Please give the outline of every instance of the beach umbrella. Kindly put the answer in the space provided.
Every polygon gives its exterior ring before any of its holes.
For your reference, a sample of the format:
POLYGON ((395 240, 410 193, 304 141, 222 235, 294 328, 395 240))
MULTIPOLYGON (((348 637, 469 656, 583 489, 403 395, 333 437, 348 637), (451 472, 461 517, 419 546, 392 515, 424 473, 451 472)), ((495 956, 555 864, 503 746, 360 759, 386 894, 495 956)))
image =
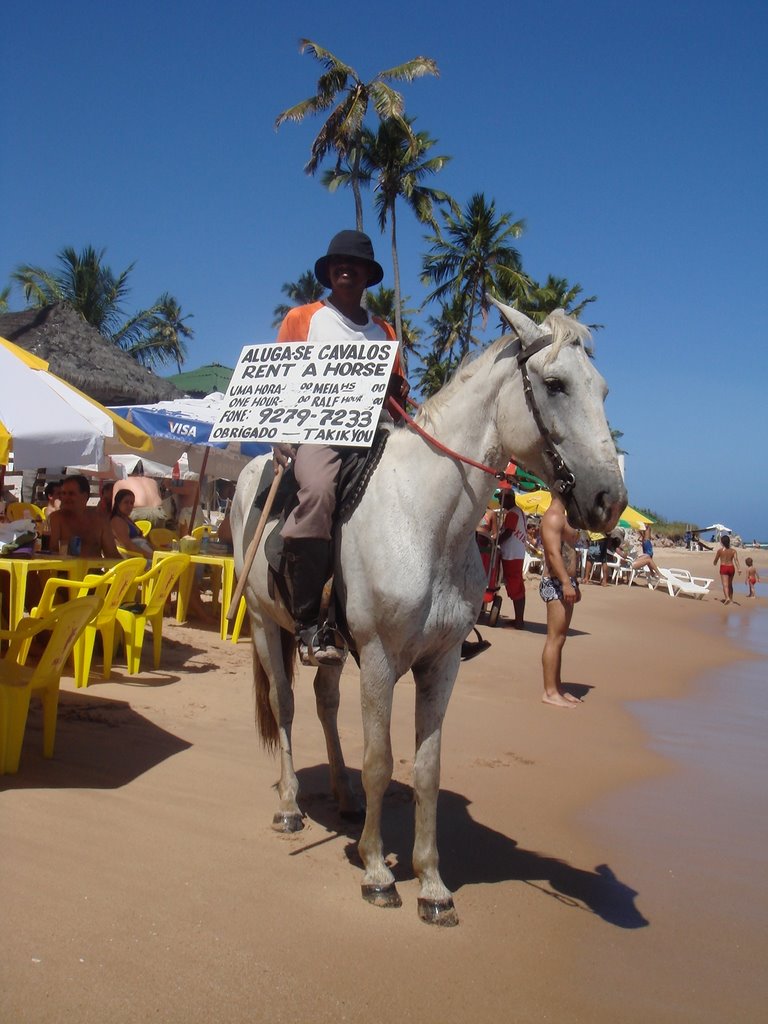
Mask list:
POLYGON ((214 443, 210 441, 211 430, 217 420, 224 397, 224 393, 214 393, 203 398, 184 398, 146 405, 116 406, 112 410, 146 432, 153 440, 153 461, 172 466, 185 454, 190 476, 199 476, 205 473, 216 478, 234 480, 252 457, 271 452, 271 446, 261 443, 214 443))
POLYGON ((16 470, 87 463, 102 463, 111 442, 130 450, 152 451, 152 442, 146 433, 96 402, 49 371, 47 362, 0 336, 0 465, 7 465, 13 454, 13 465, 16 470))
POLYGON ((621 515, 619 523, 623 527, 638 530, 644 529, 647 524, 653 523, 653 520, 649 518, 630 506, 627 506, 621 515))
POLYGON ((524 494, 518 494, 516 497, 516 502, 526 515, 542 515, 549 507, 551 503, 551 491, 540 489, 524 494))

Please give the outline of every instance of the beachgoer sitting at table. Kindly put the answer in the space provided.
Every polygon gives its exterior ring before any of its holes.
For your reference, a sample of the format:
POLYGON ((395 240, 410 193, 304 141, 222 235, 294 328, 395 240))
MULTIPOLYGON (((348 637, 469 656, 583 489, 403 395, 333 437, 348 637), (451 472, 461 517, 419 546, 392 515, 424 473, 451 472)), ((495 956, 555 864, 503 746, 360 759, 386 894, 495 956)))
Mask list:
POLYGON ((132 553, 138 554, 150 560, 153 556, 153 549, 151 545, 144 537, 141 531, 130 517, 135 505, 135 498, 132 491, 122 488, 115 494, 110 522, 117 544, 122 548, 132 553))
POLYGON ((60 494, 61 508, 50 515, 50 549, 52 553, 60 552, 63 546, 70 553, 92 558, 121 558, 109 520, 97 507, 88 507, 90 484, 85 476, 77 474, 66 477, 62 482, 60 494))
POLYGON ((44 496, 47 502, 43 508, 46 516, 59 509, 61 504, 60 498, 61 484, 61 480, 49 481, 44 488, 44 496))

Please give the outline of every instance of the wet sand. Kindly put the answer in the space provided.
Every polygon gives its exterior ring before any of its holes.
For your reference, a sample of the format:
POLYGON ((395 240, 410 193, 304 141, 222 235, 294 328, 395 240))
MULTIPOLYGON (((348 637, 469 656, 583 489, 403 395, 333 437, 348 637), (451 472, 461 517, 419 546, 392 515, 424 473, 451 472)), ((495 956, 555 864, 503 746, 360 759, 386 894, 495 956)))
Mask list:
MULTIPOLYGON (((766 932, 764 805, 727 799, 745 769, 718 770, 730 753, 765 735, 764 720, 734 711, 755 703, 766 662, 743 644, 750 620, 766 616, 766 597, 725 608, 711 596, 700 602, 637 588, 586 586, 564 654, 564 678, 585 703, 568 712, 540 703, 544 610, 532 581, 528 590, 529 630, 482 629, 492 649, 462 666, 444 731, 439 833, 442 873, 454 892, 461 923, 455 930, 430 929, 416 917, 417 885, 409 864, 412 830, 413 685, 409 677, 398 683, 393 718, 395 777, 385 802, 385 840, 404 903, 400 910, 381 911, 362 902, 354 829, 342 825, 328 796, 323 737, 315 715, 310 670, 302 670, 297 685, 296 758, 307 816, 305 831, 286 838, 271 831, 277 763, 259 748, 254 731, 249 644, 223 644, 212 632, 167 624, 164 670, 130 679, 117 667, 114 680, 77 691, 65 680, 54 761, 40 758, 40 715, 32 712, 19 775, 0 777, 0 838, 4 867, 0 886, 7 948, 0 967, 0 1020, 17 1022, 104 1021, 461 1021, 672 1022, 764 1019, 766 932), (718 739, 702 762, 688 765, 681 755, 702 745, 686 723, 721 692, 722 669, 741 682, 706 720, 718 739)), ((358 787, 362 750, 356 670, 346 668, 340 722, 347 759, 358 787)), ((712 576, 711 555, 660 550, 657 561, 712 576)), ((757 552, 757 565, 768 579, 768 553, 757 552)), ((764 771, 749 780, 757 800, 764 771)))

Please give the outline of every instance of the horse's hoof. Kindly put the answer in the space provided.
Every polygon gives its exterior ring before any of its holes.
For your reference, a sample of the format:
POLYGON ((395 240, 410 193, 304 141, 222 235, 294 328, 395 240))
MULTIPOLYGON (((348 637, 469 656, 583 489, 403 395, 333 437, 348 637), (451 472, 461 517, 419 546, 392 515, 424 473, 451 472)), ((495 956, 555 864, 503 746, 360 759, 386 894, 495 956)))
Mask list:
POLYGON ((444 927, 452 927, 459 925, 459 919, 452 899, 440 901, 418 898, 418 916, 423 922, 444 927))
POLYGON ((291 813, 283 812, 278 812, 273 816, 272 828, 281 833, 296 833, 304 828, 302 817, 301 813, 295 812, 291 813))
POLYGON ((393 883, 385 886, 366 884, 361 885, 362 896, 368 902, 376 906, 386 908, 398 908, 402 906, 402 901, 397 891, 395 884, 393 883))

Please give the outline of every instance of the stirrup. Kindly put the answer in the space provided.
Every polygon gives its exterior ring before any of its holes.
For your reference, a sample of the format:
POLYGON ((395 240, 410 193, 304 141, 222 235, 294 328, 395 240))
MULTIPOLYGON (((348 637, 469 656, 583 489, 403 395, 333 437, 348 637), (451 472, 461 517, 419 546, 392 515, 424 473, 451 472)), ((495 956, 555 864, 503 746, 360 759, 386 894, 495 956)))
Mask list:
POLYGON ((327 625, 320 627, 315 625, 298 630, 298 651, 301 664, 309 666, 343 666, 348 653, 345 645, 339 647, 336 643, 337 633, 327 625))

